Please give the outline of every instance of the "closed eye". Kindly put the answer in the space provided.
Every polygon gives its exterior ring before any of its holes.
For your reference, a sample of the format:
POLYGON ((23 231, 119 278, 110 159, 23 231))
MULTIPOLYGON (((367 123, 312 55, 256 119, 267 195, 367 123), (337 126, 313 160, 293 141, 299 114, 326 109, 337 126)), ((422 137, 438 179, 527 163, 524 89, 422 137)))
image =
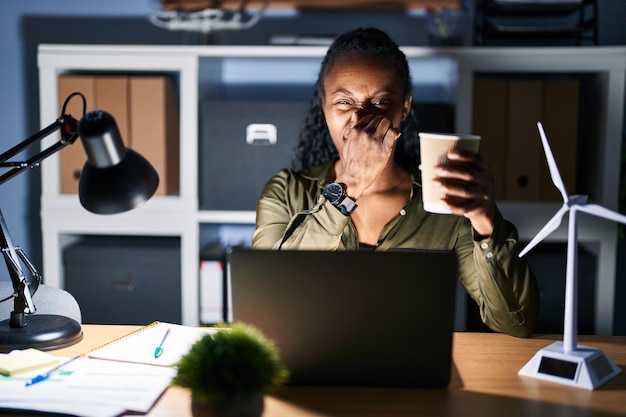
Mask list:
POLYGON ((392 101, 388 99, 377 99, 372 102, 374 106, 387 106, 392 104, 392 101))
POLYGON ((353 101, 348 99, 339 99, 334 101, 334 107, 338 109, 344 111, 352 110, 356 108, 357 107, 353 101))

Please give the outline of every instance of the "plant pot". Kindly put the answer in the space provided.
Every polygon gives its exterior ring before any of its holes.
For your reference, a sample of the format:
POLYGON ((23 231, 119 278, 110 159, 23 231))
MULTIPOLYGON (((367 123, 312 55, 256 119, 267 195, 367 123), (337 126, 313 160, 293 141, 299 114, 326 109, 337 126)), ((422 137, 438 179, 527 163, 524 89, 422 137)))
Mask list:
POLYGON ((199 403, 192 398, 191 407, 193 417, 261 417, 264 409, 264 398, 263 394, 252 394, 254 395, 240 396, 209 404, 199 403))

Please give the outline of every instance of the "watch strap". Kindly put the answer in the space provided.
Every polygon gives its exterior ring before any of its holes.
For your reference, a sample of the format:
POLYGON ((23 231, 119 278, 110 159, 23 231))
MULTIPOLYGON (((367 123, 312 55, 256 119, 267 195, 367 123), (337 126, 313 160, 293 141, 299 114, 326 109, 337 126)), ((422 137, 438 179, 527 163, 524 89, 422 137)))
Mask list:
POLYGON ((342 200, 336 207, 340 210, 343 215, 348 216, 352 214, 355 210, 357 206, 356 202, 348 196, 346 195, 342 200))

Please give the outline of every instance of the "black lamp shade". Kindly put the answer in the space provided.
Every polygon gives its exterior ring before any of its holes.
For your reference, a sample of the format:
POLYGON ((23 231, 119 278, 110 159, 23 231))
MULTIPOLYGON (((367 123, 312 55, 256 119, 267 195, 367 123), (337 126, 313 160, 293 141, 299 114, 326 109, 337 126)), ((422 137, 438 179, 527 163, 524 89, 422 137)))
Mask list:
POLYGON ((79 200, 85 209, 96 214, 115 214, 130 210, 140 205, 152 197, 158 186, 159 180, 157 172, 147 160, 135 151, 125 147, 114 119, 110 114, 102 111, 93 111, 85 115, 79 124, 79 133, 88 158, 80 175, 79 184, 79 200))

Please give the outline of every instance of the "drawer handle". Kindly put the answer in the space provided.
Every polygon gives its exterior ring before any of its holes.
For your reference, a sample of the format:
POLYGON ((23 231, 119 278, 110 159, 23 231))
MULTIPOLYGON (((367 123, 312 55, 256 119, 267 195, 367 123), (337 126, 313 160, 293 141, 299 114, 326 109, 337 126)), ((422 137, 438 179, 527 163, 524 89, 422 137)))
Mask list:
POLYGON ((111 289, 115 292, 134 292, 136 285, 136 281, 134 275, 131 273, 121 274, 115 273, 111 280, 111 289))
POLYGON ((272 145, 276 144, 277 140, 277 129, 275 125, 271 124, 249 124, 246 129, 246 143, 250 145, 272 145))

